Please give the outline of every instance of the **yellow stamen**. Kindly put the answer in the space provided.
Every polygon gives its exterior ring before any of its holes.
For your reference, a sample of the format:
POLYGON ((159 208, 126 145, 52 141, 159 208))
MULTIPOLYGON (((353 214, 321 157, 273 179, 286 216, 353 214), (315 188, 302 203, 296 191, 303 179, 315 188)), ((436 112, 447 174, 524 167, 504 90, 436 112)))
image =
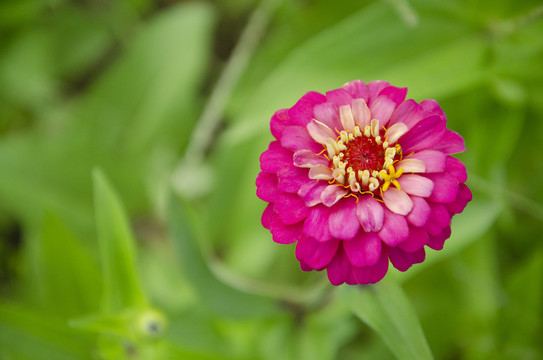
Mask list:
POLYGON ((358 203, 359 199, 357 195, 351 192, 349 193, 348 194, 343 196, 345 198, 349 198, 347 197, 352 196, 356 198, 356 203, 358 203))
POLYGON ((382 187, 382 191, 386 191, 389 187, 391 183, 399 190, 401 190, 401 187, 399 183, 396 179, 398 179, 403 173, 403 168, 400 168, 396 171, 393 165, 389 165, 389 170, 388 175, 385 170, 381 170, 379 174, 383 177, 384 183, 382 187))

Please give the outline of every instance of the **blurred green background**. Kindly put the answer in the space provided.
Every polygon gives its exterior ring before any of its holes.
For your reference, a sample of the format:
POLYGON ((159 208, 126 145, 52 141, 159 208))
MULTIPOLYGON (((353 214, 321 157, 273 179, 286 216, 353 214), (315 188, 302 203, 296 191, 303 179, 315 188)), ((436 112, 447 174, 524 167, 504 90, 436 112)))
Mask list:
POLYGON ((543 6, 540 0, 393 0, 387 1, 269 0, 176 1, 172 0, 8 0, 0 2, 0 359, 391 359, 531 359, 543 359, 543 246, 540 227, 543 220, 543 164, 536 152, 543 140, 543 6), (409 87, 409 99, 437 98, 448 117, 448 127, 463 134, 468 151, 458 157, 466 163, 474 198, 463 213, 453 218, 453 234, 441 252, 427 251, 427 260, 402 273, 392 269, 378 287, 331 287, 324 273, 302 273, 294 256, 294 246, 276 245, 259 221, 265 204, 256 198, 254 181, 259 169, 258 158, 271 139, 268 121, 275 110, 292 106, 306 91, 328 91, 355 79, 388 81, 394 85, 409 87))

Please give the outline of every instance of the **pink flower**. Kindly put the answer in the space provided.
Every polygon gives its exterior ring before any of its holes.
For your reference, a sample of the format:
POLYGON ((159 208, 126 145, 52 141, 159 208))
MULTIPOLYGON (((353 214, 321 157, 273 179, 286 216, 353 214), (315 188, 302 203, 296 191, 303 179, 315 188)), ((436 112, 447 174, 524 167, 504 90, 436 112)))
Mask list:
POLYGON ((260 157, 261 171, 256 179, 257 197, 269 203, 262 216, 262 225, 271 231, 274 242, 284 244, 297 243, 295 253, 303 271, 326 269, 332 285, 377 283, 388 271, 389 260, 398 270, 403 271, 425 259, 425 246, 439 251, 451 233, 450 226, 452 215, 461 212, 473 196, 465 184, 467 173, 463 163, 449 155, 465 151, 464 141, 460 135, 446 128, 446 117, 436 100, 425 100, 419 103, 411 99, 405 100, 407 88, 397 88, 384 81, 374 81, 369 84, 356 80, 323 95, 315 92, 306 93, 292 108, 276 111, 270 122, 271 131, 275 139, 260 157))

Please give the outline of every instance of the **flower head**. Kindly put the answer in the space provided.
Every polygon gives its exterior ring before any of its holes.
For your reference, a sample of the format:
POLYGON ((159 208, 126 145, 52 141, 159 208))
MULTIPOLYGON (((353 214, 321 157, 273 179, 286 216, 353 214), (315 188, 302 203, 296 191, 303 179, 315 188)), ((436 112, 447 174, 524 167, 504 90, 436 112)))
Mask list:
POLYGON ((331 283, 335 285, 375 283, 383 278, 388 269, 389 260, 400 272, 425 259, 425 246, 440 251, 451 232, 450 225, 452 215, 461 212, 473 196, 465 183, 467 176, 465 166, 450 154, 466 151, 463 140, 457 133, 446 128, 446 117, 436 100, 425 100, 419 103, 411 99, 405 100, 407 89, 395 87, 384 81, 374 81, 366 84, 358 79, 325 94, 310 92, 303 96, 292 108, 279 110, 273 116, 270 123, 271 131, 275 139, 260 157, 261 171, 256 180, 258 197, 269 203, 262 216, 262 225, 271 231, 274 241, 282 244, 297 243, 295 253, 303 271, 326 269, 331 283))

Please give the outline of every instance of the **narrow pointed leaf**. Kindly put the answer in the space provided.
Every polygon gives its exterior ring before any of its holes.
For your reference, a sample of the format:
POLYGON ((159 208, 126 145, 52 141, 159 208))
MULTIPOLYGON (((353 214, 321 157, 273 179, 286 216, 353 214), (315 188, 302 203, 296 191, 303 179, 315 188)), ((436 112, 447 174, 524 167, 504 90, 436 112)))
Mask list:
POLYGON ((116 312, 124 308, 146 307, 147 303, 136 268, 135 244, 124 209, 117 195, 103 173, 96 169, 93 173, 95 207, 99 246, 102 265, 104 286, 103 291, 103 309, 104 313, 116 312))
POLYGON ((339 289, 340 295, 346 304, 357 317, 377 332, 382 339, 397 358, 403 360, 418 360, 433 359, 432 355, 416 313, 400 286, 391 282, 384 283, 382 282, 375 286, 353 287, 343 287, 339 289))

